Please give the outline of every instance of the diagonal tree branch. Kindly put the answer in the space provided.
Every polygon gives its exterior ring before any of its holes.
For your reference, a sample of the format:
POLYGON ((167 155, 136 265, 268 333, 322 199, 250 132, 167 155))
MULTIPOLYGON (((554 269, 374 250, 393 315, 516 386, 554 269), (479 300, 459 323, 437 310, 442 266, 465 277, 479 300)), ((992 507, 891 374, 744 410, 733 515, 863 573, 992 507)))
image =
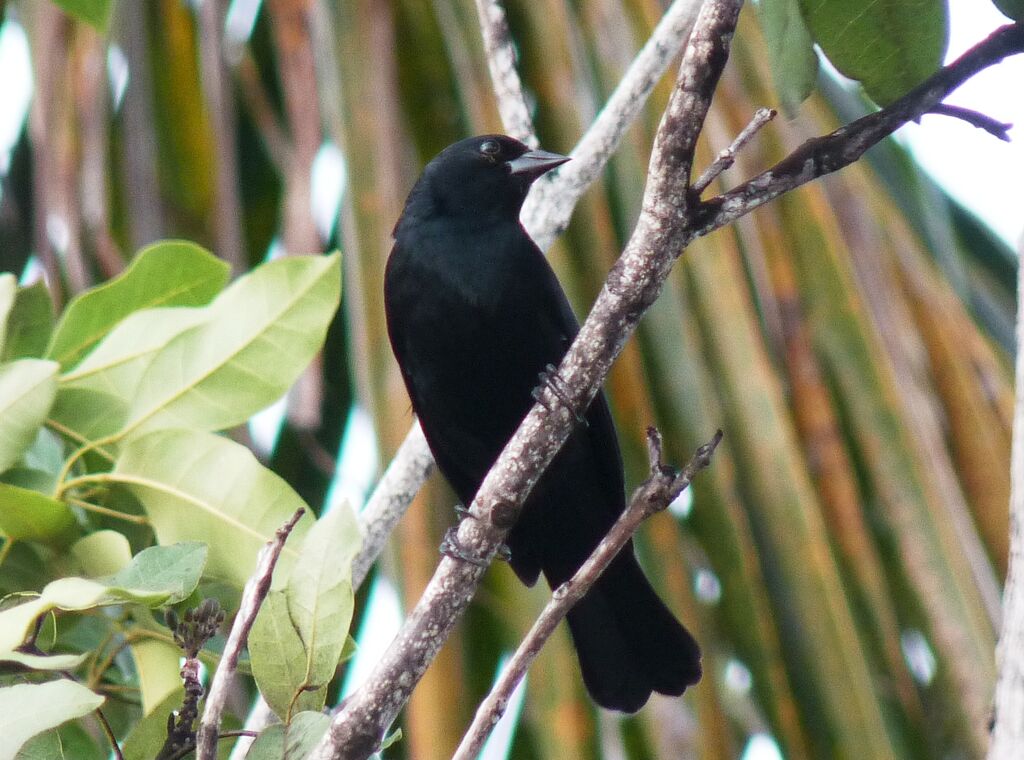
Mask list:
MULTIPOLYGON (((492 557, 518 515, 522 502, 572 430, 576 412, 587 407, 644 310, 652 303, 679 250, 686 228, 689 176, 698 135, 725 62, 742 0, 709 0, 703 5, 683 59, 677 83, 656 137, 641 217, 634 234, 580 333, 558 371, 568 383, 570 409, 552 398, 535 405, 484 481, 469 511, 476 519, 462 521, 458 533, 459 544, 475 555, 492 557)), ((469 602, 486 568, 445 557, 414 610, 364 686, 346 700, 311 758, 365 758, 371 754, 469 602)))

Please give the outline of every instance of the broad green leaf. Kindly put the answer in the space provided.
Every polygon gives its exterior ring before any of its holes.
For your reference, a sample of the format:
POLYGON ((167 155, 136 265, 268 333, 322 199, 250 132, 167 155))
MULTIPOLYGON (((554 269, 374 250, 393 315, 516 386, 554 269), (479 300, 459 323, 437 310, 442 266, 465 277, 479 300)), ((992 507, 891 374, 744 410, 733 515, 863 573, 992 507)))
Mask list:
POLYGON ((56 360, 65 368, 73 366, 122 319, 140 309, 162 306, 199 306, 208 302, 223 288, 228 276, 228 266, 201 247, 187 241, 162 241, 149 246, 140 251, 126 270, 117 278, 77 296, 69 303, 56 327, 46 357, 56 360))
POLYGON ((142 639, 132 644, 130 648, 137 672, 142 703, 143 715, 148 715, 168 697, 181 687, 180 667, 181 651, 177 646, 157 639, 142 639))
POLYGON ((61 388, 85 388, 111 394, 128 404, 135 396, 140 380, 157 352, 184 331, 209 320, 211 312, 209 307, 159 307, 135 312, 124 319, 73 369, 60 377, 61 388))
POLYGON ((62 726, 38 735, 26 743, 15 757, 15 760, 107 760, 107 755, 99 749, 88 733, 77 723, 67 723, 62 726))
POLYGON ((799 0, 806 24, 815 40, 838 70, 847 76, 861 82, 869 96, 877 103, 884 106, 900 97, 937 70, 943 60, 948 40, 948 10, 946 0, 799 0))
POLYGON ((205 566, 208 554, 207 544, 193 541, 150 547, 139 552, 128 565, 107 580, 110 586, 129 589, 170 592, 165 604, 174 604, 187 598, 197 586, 205 566))
POLYGON ((21 359, 0 365, 0 473, 12 466, 32 443, 53 404, 57 388, 56 377, 58 366, 55 362, 35 359, 21 359))
POLYGON ((1001 12, 1012 20, 1019 21, 1024 20, 1024 0, 993 0, 994 3, 1001 12))
POLYGON ((12 273, 0 273, 0 356, 5 352, 8 318, 14 306, 17 292, 17 280, 12 273))
POLYGON ((112 530, 99 530, 82 538, 71 547, 71 552, 77 561, 84 575, 91 577, 100 577, 113 575, 129 564, 132 558, 129 541, 122 533, 112 530))
POLYGON ((4 750, 12 756, 32 737, 67 721, 84 716, 104 703, 104 698, 76 682, 63 679, 40 684, 20 684, 0 689, 0 714, 4 722, 3 740, 4 750))
POLYGON ((233 283, 211 306, 210 321, 180 333, 158 352, 143 375, 122 433, 135 435, 157 429, 178 427, 218 430, 240 423, 281 397, 319 350, 340 298, 340 255, 287 257, 265 264, 233 283))
MULTIPOLYGON (((306 507, 304 502, 284 480, 259 463, 246 447, 214 434, 187 430, 164 430, 141 436, 125 445, 110 478, 128 489, 145 508, 161 545, 182 541, 204 541, 209 545, 208 576, 228 581, 240 589, 254 570, 259 550, 297 509, 306 507)), ((300 520, 284 549, 275 573, 275 581, 284 581, 297 555, 296 547, 308 529, 309 521, 300 520)))
POLYGON ((178 544, 173 546, 151 547, 142 551, 120 572, 106 580, 93 580, 75 577, 62 578, 49 583, 36 598, 0 612, 0 653, 14 650, 24 641, 35 618, 53 609, 77 611, 119 603, 137 603, 152 607, 181 600, 188 596, 197 584, 202 568, 202 558, 206 547, 196 544, 178 544))
MULTIPOLYGON (((77 445, 106 438, 120 429, 127 415, 127 402, 109 393, 87 388, 58 386, 58 390, 48 421, 52 428, 77 445)), ((107 444, 106 450, 112 450, 114 444, 107 444)))
POLYGON ((18 651, 8 651, 0 653, 0 663, 13 663, 37 670, 72 670, 76 668, 89 657, 89 653, 75 654, 40 655, 23 653, 18 651))
POLYGON ((167 737, 167 719, 171 712, 182 707, 184 696, 184 689, 179 683, 177 688, 165 697, 159 705, 147 712, 143 718, 136 723, 122 745, 122 750, 125 760, 153 760, 162 748, 167 737))
POLYGON ((289 725, 277 724, 269 726, 262 731, 246 754, 246 760, 304 760, 316 745, 330 726, 330 716, 317 711, 305 711, 295 715, 289 725))
POLYGON ((5 483, 0 483, 0 533, 17 540, 35 541, 64 547, 76 537, 77 525, 74 515, 67 504, 40 492, 5 483))
POLYGON ((21 358, 40 357, 44 354, 53 329, 54 321, 53 302, 43 282, 39 281, 30 286, 19 288, 7 319, 5 339, 1 341, 0 360, 4 361, 21 358))
POLYGON ((818 70, 818 59, 813 47, 813 42, 801 15, 798 0, 762 0, 756 5, 764 33, 773 77, 783 110, 790 117, 795 116, 800 105, 814 89, 818 70))
POLYGON ((307 666, 306 683, 313 685, 326 685, 333 676, 345 646, 354 604, 351 580, 351 563, 362 542, 359 524, 349 505, 345 502, 337 505, 311 527, 303 542, 299 558, 290 575, 286 591, 289 615, 303 642, 307 666))
POLYGON ((271 591, 261 607, 250 633, 248 644, 253 675, 261 694, 269 706, 282 720, 286 720, 290 707, 293 712, 305 710, 319 710, 323 707, 326 696, 326 687, 299 693, 306 683, 306 653, 301 638, 290 617, 285 592, 271 591))
POLYGON ((106 32, 109 24, 114 0, 52 0, 68 14, 92 26, 98 31, 102 33, 106 32))

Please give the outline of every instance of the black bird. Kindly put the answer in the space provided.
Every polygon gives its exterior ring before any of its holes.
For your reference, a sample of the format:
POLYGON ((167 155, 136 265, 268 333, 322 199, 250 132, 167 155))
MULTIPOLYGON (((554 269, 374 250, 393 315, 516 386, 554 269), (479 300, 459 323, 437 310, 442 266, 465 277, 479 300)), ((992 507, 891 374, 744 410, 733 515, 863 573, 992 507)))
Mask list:
MULTIPOLYGON (((578 323, 548 262, 519 222, 519 212, 532 182, 569 158, 529 147, 507 136, 486 135, 455 142, 430 162, 411 191, 394 232, 395 243, 386 267, 384 294, 390 340, 412 402, 440 470, 463 502, 469 505, 491 465, 533 404, 531 393, 548 364, 558 365, 578 331, 578 323)), ((698 644, 656 595, 638 564, 630 542, 567 617, 587 689, 597 705, 628 712, 639 710, 653 691, 677 696, 702 676, 698 644)), ((542 571, 552 589, 571 578, 625 508, 623 465, 609 409, 603 394, 597 395, 577 428, 534 488, 507 539, 513 570, 526 585, 533 585, 542 571)))

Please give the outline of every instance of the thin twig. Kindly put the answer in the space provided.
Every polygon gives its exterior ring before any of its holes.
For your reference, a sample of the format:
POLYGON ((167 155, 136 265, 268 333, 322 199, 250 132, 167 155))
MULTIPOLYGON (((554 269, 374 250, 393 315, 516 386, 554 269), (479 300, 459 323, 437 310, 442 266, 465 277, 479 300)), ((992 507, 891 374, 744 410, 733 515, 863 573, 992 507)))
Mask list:
POLYGON ((100 708, 95 708, 95 712, 99 722, 111 746, 111 748, 116 760, 125 760, 124 756, 119 746, 114 733, 108 721, 100 708))
POLYGON ((751 120, 735 139, 729 147, 721 151, 715 160, 700 176, 691 186, 694 195, 698 196, 723 172, 732 166, 738 153, 754 136, 759 130, 773 119, 778 114, 774 109, 761 107, 757 110, 751 120))
POLYGON ((954 105, 940 103, 930 108, 927 112, 939 115, 944 115, 962 120, 975 127, 983 130, 1003 141, 1010 142, 1008 131, 1014 124, 1001 122, 987 115, 972 109, 954 105))
POLYGON ((221 662, 214 675, 208 692, 200 725, 196 735, 196 748, 197 760, 213 760, 216 754, 216 743, 223 709, 240 654, 246 643, 248 635, 262 603, 270 588, 273 571, 288 536, 304 513, 304 509, 298 509, 284 525, 277 530, 274 537, 261 549, 255 572, 246 583, 239 609, 223 651, 221 662))
POLYGON ((954 90, 979 72, 1001 61, 1006 57, 1024 52, 1024 21, 998 28, 987 38, 889 106, 854 121, 824 136, 808 140, 777 164, 732 190, 701 204, 691 227, 691 235, 686 242, 709 233, 730 223, 779 196, 814 179, 836 171, 858 160, 865 151, 909 121, 915 120, 941 102, 954 90))
POLYGON ((534 148, 539 144, 515 63, 515 54, 505 12, 498 0, 475 0, 489 69, 501 119, 506 133, 534 148))
POLYGON ((635 491, 628 506, 605 537, 571 579, 557 589, 507 664, 491 691, 478 708, 473 721, 454 755, 452 760, 471 760, 475 758, 492 730, 505 711, 513 692, 540 651, 572 606, 582 598, 633 535, 645 519, 664 509, 688 486, 695 475, 709 465, 713 454, 722 438, 722 431, 718 431, 710 441, 700 447, 685 467, 679 472, 664 465, 661 458, 661 437, 653 427, 648 432, 650 475, 635 491))

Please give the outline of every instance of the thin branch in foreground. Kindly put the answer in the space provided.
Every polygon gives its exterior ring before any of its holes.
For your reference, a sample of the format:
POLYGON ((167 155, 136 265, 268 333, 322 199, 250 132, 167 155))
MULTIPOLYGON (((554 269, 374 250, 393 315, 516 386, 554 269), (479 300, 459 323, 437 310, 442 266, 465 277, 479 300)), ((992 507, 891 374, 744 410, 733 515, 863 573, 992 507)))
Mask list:
POLYGON ((763 107, 757 110, 749 123, 739 134, 728 148, 722 150, 711 164, 690 187, 694 195, 698 196, 716 179, 726 170, 733 165, 739 152, 756 134, 763 127, 777 116, 777 110, 763 107))
POLYGON ((226 642, 220 664, 213 677, 206 700, 202 717, 196 736, 196 760, 214 760, 220 723, 230 684, 236 670, 239 657, 262 603, 270 589, 273 572, 286 540, 305 510, 300 508, 276 531, 274 536, 260 551, 255 572, 246 583, 239 609, 226 642))
POLYGON ((558 587, 505 668, 489 694, 479 706, 473 721, 454 755, 452 760, 473 760, 505 711, 513 692, 548 639, 568 612, 586 593, 633 535, 645 519, 667 507, 690 483, 696 474, 707 467, 723 435, 720 429, 709 442, 701 446, 683 469, 678 472, 662 462, 661 436, 654 427, 648 429, 648 443, 650 459, 650 475, 635 491, 626 509, 590 556, 569 581, 558 587))
POLYGON ((1001 122, 985 114, 972 109, 954 105, 939 103, 928 110, 928 113, 943 115, 962 120, 974 127, 979 128, 1006 142, 1010 142, 1008 131, 1014 124, 1001 122))
POLYGON ((515 54, 505 12, 498 0, 475 0, 489 69, 500 115, 507 134, 535 149, 538 145, 538 140, 515 63, 515 54))

